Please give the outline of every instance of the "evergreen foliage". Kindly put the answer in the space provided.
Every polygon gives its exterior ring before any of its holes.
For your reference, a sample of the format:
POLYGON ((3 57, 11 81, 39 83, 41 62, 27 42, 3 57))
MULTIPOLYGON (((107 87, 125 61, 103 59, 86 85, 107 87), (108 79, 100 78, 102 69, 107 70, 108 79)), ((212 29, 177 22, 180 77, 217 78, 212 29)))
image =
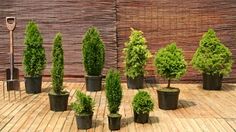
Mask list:
POLYGON ((154 109, 154 103, 151 97, 148 93, 149 92, 143 91, 139 91, 134 97, 132 103, 133 109, 136 113, 141 114, 143 114, 148 113, 154 109))

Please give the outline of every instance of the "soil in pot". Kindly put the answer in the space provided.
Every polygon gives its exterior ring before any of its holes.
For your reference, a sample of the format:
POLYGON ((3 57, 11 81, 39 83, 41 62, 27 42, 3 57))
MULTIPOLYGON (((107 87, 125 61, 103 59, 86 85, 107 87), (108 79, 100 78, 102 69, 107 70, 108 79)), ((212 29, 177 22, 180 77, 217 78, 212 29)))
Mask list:
POLYGON ((64 92, 61 94, 57 94, 50 92, 48 93, 50 105, 50 110, 55 111, 65 111, 67 110, 68 102, 69 93, 68 92, 64 92))
POLYGON ((102 76, 101 75, 99 76, 85 76, 86 86, 86 90, 89 91, 93 92, 94 91, 100 91, 102 86, 102 76))
POLYGON ((139 114, 134 111, 134 120, 136 123, 140 123, 145 124, 143 123, 148 123, 149 115, 149 113, 139 113, 139 114))
POLYGON ((221 90, 222 84, 223 75, 216 74, 212 75, 204 73, 203 74, 203 89, 208 90, 221 90))
POLYGON ((108 117, 109 129, 112 130, 119 130, 121 125, 120 123, 121 121, 121 115, 119 114, 109 114, 108 117))
POLYGON ((158 98, 159 108, 161 109, 168 110, 172 110, 177 109, 178 104, 178 100, 180 91, 178 88, 161 88, 163 89, 159 89, 157 90, 158 98))
POLYGON ((129 89, 139 89, 143 88, 144 84, 143 81, 144 83, 144 76, 139 76, 134 78, 134 79, 130 77, 127 76, 127 85, 129 89))
POLYGON ((76 115, 76 120, 78 130, 79 129, 88 129, 92 127, 92 119, 93 113, 89 114, 84 114, 76 115))
POLYGON ((30 94, 34 94, 41 93, 42 80, 42 76, 37 76, 39 77, 25 77, 25 85, 26 93, 30 94))

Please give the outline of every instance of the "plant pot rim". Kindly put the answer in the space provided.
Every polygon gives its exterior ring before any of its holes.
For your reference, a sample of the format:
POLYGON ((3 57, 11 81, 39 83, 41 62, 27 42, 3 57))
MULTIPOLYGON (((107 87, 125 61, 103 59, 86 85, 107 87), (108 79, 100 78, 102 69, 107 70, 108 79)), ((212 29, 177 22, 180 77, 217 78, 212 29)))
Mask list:
POLYGON ((89 116, 93 115, 93 113, 79 113, 81 114, 75 113, 76 116, 82 117, 89 116))
POLYGON ((85 77, 90 77, 93 78, 91 77, 97 78, 98 77, 102 77, 102 75, 85 75, 85 77))
POLYGON ((169 88, 166 87, 162 88, 156 90, 159 92, 164 92, 173 93, 180 92, 180 89, 179 88, 171 87, 169 88))
POLYGON ((42 77, 42 75, 34 76, 28 76, 24 75, 24 78, 37 78, 42 77))
POLYGON ((107 116, 113 118, 118 118, 122 117, 122 115, 118 113, 110 113, 112 114, 108 114, 107 116))
POLYGON ((48 95, 55 96, 67 96, 68 95, 69 97, 69 92, 67 91, 62 91, 65 92, 60 94, 52 93, 51 90, 48 94, 48 95))

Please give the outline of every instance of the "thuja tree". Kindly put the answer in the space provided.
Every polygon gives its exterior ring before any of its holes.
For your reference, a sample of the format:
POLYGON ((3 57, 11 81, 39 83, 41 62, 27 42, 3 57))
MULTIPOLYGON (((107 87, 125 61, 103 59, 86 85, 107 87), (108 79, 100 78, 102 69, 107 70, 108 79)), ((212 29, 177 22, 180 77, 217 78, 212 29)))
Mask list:
POLYGON ((191 62, 194 68, 198 70, 203 73, 212 74, 210 75, 217 74, 226 75, 230 73, 231 71, 233 61, 232 58, 232 54, 228 48, 224 46, 221 42, 217 37, 215 32, 213 29, 209 29, 208 32, 205 33, 200 41, 200 42, 199 46, 194 54, 191 62))
POLYGON ((86 32, 82 42, 83 44, 82 50, 83 54, 83 63, 86 71, 88 75, 92 75, 96 76, 100 75, 104 66, 105 56, 105 47, 101 38, 100 39, 100 34, 96 27, 92 27, 90 28, 89 28, 87 32, 86 32))
POLYGON ((169 89, 170 85, 171 79, 179 79, 185 74, 187 66, 187 64, 184 58, 184 56, 182 50, 183 49, 177 48, 177 47, 175 43, 171 43, 164 48, 162 48, 156 53, 154 63, 156 68, 156 72, 162 77, 166 78, 168 81, 168 86, 167 86, 169 89))
POLYGON ((151 54, 147 47, 147 42, 143 35, 143 33, 144 32, 132 29, 130 37, 129 35, 129 40, 125 43, 125 47, 123 50, 125 57, 124 64, 125 62, 125 72, 127 76, 133 78, 144 75, 144 67, 149 57, 150 59, 151 55, 151 54))
POLYGON ((52 61, 52 71, 51 69, 52 83, 53 91, 56 93, 61 93, 63 89, 63 84, 64 68, 64 55, 62 45, 62 36, 59 32, 58 35, 57 33, 54 39, 53 45, 52 58, 53 58, 52 61))
POLYGON ((24 55, 23 59, 23 63, 24 67, 25 75, 28 76, 34 77, 39 76, 42 74, 42 71, 45 67, 46 62, 45 51, 43 47, 43 39, 39 31, 38 27, 36 23, 32 21, 30 21, 27 25, 25 32, 25 36, 24 43, 26 47, 25 47, 23 55, 24 55))
POLYGON ((108 107, 111 114, 117 114, 118 110, 119 112, 119 107, 121 103, 122 95, 122 88, 120 82, 120 76, 118 71, 116 70, 111 69, 110 71, 109 69, 107 76, 106 75, 106 79, 105 83, 106 81, 105 87, 106 97, 108 101, 108 107))

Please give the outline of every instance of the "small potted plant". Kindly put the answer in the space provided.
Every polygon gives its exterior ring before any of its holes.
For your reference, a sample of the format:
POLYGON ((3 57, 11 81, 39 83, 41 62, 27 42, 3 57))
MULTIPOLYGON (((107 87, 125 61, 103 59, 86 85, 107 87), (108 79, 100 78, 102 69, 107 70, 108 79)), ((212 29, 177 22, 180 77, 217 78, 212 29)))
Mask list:
POLYGON ((107 75, 106 77, 105 84, 105 88, 106 96, 108 103, 108 108, 110 112, 109 116, 108 114, 109 129, 112 130, 118 130, 120 129, 121 115, 118 113, 120 104, 121 104, 122 94, 122 88, 120 82, 120 76, 118 71, 116 70, 110 69, 112 70, 109 70, 107 75))
POLYGON ((87 73, 86 77, 85 75, 86 87, 87 91, 100 91, 102 86, 101 87, 102 81, 102 77, 101 73, 104 66, 105 56, 105 47, 102 40, 101 40, 99 31, 94 27, 90 27, 92 28, 89 28, 84 37, 82 42, 83 44, 82 50, 83 56, 83 62, 85 70, 87 73))
POLYGON ((92 127, 92 120, 93 112, 95 104, 94 100, 89 96, 79 91, 77 91, 76 94, 76 101, 72 103, 71 104, 72 109, 75 111, 77 125, 78 129, 88 129, 92 127))
POLYGON ((131 28, 131 36, 130 34, 129 39, 125 44, 125 49, 124 47, 123 52, 125 55, 125 61, 124 59, 125 67, 125 73, 127 77, 127 82, 128 88, 135 89, 143 88, 143 82, 145 70, 144 69, 147 61, 151 56, 151 54, 147 47, 147 42, 145 38, 143 36, 143 32, 141 31, 135 30, 131 28))
POLYGON ((54 41, 52 55, 52 68, 51 72, 52 82, 52 90, 48 93, 50 104, 50 109, 54 111, 66 111, 67 109, 68 102, 69 92, 63 90, 63 85, 64 67, 64 55, 62 45, 62 35, 59 33, 55 35, 54 41))
POLYGON ((25 33, 25 36, 24 43, 26 47, 25 47, 23 55, 23 63, 25 75, 25 83, 26 93, 39 93, 41 92, 42 78, 42 71, 44 70, 46 62, 45 51, 42 45, 43 43, 43 39, 39 31, 38 27, 36 23, 32 21, 30 21, 27 25, 25 33))
POLYGON ((138 123, 143 123, 143 124, 148 122, 149 116, 149 112, 153 110, 154 108, 154 103, 151 97, 148 93, 149 92, 143 91, 138 91, 138 92, 134 97, 132 103, 133 110, 134 114, 134 121, 138 123))
POLYGON ((155 63, 156 71, 160 76, 167 79, 168 80, 168 84, 167 87, 163 88, 157 90, 159 106, 159 108, 167 110, 173 110, 177 108, 178 103, 178 99, 180 91, 179 88, 174 88, 170 86, 171 80, 174 79, 179 79, 186 73, 187 63, 184 58, 184 56, 182 50, 183 49, 178 48, 175 43, 171 43, 164 48, 162 48, 156 53, 154 63, 155 63))
POLYGON ((231 71, 232 66, 233 62, 232 58, 232 54, 228 48, 222 44, 220 40, 218 39, 214 30, 213 29, 209 29, 202 37, 201 42, 200 40, 199 46, 194 54, 191 62, 194 68, 198 70, 202 73, 203 79, 203 89, 210 90, 220 90, 222 86, 222 80, 223 76, 228 75, 231 71))

